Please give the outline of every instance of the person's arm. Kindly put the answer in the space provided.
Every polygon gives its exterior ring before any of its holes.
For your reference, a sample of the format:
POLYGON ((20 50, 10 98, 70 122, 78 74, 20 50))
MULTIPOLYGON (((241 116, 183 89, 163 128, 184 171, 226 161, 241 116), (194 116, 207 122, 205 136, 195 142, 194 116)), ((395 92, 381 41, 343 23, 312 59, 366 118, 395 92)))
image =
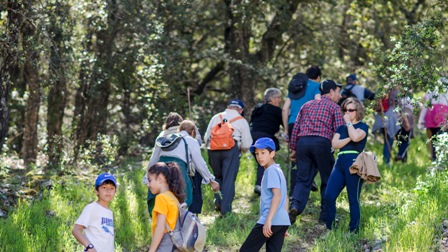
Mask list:
POLYGON ((149 252, 155 252, 160 244, 161 241, 164 235, 164 232, 166 224, 166 215, 158 213, 157 214, 157 224, 153 234, 151 244, 149 250, 149 252))
POLYGON ((186 141, 189 141, 188 146, 189 151, 191 155, 192 159, 197 171, 200 173, 206 183, 210 184, 214 192, 219 191, 220 186, 218 182, 215 181, 215 177, 211 174, 209 170, 206 162, 202 156, 200 149, 198 145, 193 142, 197 140, 195 140, 192 138, 186 138, 186 141))
POLYGON ((282 111, 282 119, 285 135, 287 135, 288 137, 288 139, 285 139, 285 141, 287 140, 289 141, 288 129, 288 121, 290 113, 291 101, 291 99, 287 97, 283 106, 282 111))
POLYGON ((375 93, 366 88, 364 90, 364 97, 365 99, 374 100, 375 98, 375 93))
POLYGON ((422 104, 420 113, 417 126, 421 130, 426 128, 425 123, 425 118, 428 108, 427 110, 426 104, 427 100, 429 97, 428 93, 427 95, 426 93, 422 101, 422 104))
POLYGON ((349 139, 354 142, 358 142, 362 140, 366 137, 366 132, 363 130, 359 128, 357 129, 356 130, 352 124, 351 126, 347 126, 348 131, 349 135, 349 139))
POLYGON ((240 148, 242 152, 247 152, 251 145, 252 145, 253 141, 251 134, 249 125, 246 119, 241 119, 237 121, 235 121, 240 123, 241 126, 242 124, 241 131, 241 144, 240 148))
MULTIPOLYGON (((82 246, 87 247, 87 246, 92 243, 87 239, 83 233, 83 231, 86 227, 82 225, 76 224, 75 224, 72 230, 72 234, 75 238, 82 246)), ((87 250, 90 252, 96 251, 96 249, 94 248, 87 250)))
POLYGON ((333 122, 333 128, 335 132, 339 126, 344 125, 344 119, 341 111, 339 106, 333 108, 333 115, 334 119, 333 122))
POLYGON ((346 145, 351 141, 349 137, 342 139, 340 139, 340 135, 339 133, 335 133, 332 140, 332 148, 336 149, 340 149, 346 145))
POLYGON ((300 131, 300 124, 299 122, 302 116, 303 108, 302 106, 302 108, 299 112, 295 121, 292 132, 291 131, 291 135, 289 138, 289 146, 291 150, 295 150, 296 145, 298 141, 298 137, 297 135, 300 131))
POLYGON ((358 142, 362 140, 366 137, 366 132, 359 128, 357 129, 355 129, 350 120, 350 115, 346 113, 343 117, 346 125, 347 125, 348 135, 349 135, 349 139, 354 142, 358 142))
POLYGON ((272 224, 272 220, 280 204, 281 198, 281 192, 279 188, 272 188, 273 197, 272 198, 269 211, 264 225, 263 228, 263 233, 265 237, 271 237, 273 233, 271 228, 272 224))
POLYGON ((400 115, 401 119, 401 124, 402 128, 406 131, 410 131, 412 127, 411 122, 410 116, 412 116, 412 113, 411 115, 404 109, 401 113, 400 115))

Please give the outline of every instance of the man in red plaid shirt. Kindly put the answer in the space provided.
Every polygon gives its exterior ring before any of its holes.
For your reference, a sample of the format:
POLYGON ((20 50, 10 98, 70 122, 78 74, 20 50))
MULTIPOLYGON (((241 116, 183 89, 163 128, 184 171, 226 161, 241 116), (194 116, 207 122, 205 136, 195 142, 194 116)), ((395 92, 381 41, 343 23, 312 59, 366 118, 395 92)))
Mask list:
POLYGON ((296 160, 298 168, 296 182, 291 202, 289 215, 291 223, 295 222, 297 216, 303 212, 307 203, 314 178, 319 170, 321 181, 320 191, 321 195, 321 211, 319 221, 325 223, 325 202, 324 197, 327 184, 334 162, 334 157, 331 150, 331 141, 336 130, 340 126, 344 124, 343 116, 337 103, 341 97, 340 92, 342 85, 332 80, 323 80, 320 85, 320 90, 322 96, 320 100, 313 100, 304 104, 297 116, 291 136, 290 143, 290 148, 292 151, 290 158, 296 160))

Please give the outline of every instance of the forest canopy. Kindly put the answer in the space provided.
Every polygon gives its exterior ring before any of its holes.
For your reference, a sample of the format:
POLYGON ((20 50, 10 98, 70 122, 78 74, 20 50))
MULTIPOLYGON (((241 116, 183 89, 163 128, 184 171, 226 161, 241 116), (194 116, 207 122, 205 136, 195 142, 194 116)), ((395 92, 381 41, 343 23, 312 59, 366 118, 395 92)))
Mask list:
POLYGON ((196 122, 203 133, 212 114, 223 110, 229 99, 238 98, 244 101, 248 115, 255 104, 262 102, 263 91, 269 87, 279 87, 286 97, 288 81, 297 73, 305 71, 308 66, 317 64, 322 70, 324 77, 344 84, 347 74, 356 73, 362 85, 381 94, 393 87, 400 86, 400 95, 413 97, 425 91, 447 89, 436 81, 443 76, 447 77, 447 26, 448 4, 441 0, 356 1, 352 0, 278 0, 272 1, 206 0, 176 1, 154 0, 148 1, 126 0, 5 0, 0 5, 0 145, 3 154, 17 153, 27 166, 35 165, 39 153, 47 157, 46 170, 59 170, 68 165, 79 163, 83 154, 100 164, 109 165, 111 149, 114 157, 139 155, 144 148, 152 146, 167 114, 173 110, 196 122))

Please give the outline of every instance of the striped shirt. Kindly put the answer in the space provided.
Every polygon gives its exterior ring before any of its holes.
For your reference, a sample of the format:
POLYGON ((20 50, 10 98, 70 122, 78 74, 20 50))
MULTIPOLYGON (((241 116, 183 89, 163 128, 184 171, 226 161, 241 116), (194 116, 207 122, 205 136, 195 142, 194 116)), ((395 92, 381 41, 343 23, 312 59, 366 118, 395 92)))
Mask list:
POLYGON ((320 100, 312 100, 304 104, 299 113, 295 121, 290 142, 290 149, 294 150, 300 136, 318 136, 327 138, 331 141, 336 130, 340 126, 344 124, 342 113, 339 106, 329 98, 323 95, 320 100))

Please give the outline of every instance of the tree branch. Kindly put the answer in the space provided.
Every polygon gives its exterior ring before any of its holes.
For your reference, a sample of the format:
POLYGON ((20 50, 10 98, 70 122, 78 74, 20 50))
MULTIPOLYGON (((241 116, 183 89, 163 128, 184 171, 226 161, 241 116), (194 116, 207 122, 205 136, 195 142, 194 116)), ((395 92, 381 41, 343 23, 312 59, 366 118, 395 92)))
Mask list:
POLYGON ((213 80, 219 72, 221 72, 224 68, 224 62, 222 61, 220 62, 208 72, 204 79, 203 79, 199 85, 193 92, 195 95, 199 95, 203 93, 205 88, 207 84, 213 80))

